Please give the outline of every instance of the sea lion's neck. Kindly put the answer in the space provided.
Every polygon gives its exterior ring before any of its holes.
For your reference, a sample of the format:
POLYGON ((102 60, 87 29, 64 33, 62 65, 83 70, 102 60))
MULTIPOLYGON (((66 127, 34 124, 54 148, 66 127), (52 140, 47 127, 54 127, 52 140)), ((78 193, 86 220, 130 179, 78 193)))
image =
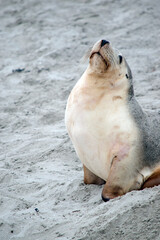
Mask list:
POLYGON ((116 73, 114 78, 112 73, 112 75, 108 74, 99 74, 95 73, 88 68, 87 68, 80 80, 81 87, 86 88, 99 89, 103 89, 107 91, 107 92, 111 92, 115 93, 120 92, 124 95, 125 92, 126 96, 126 99, 129 91, 129 84, 127 79, 119 76, 117 77, 116 73))

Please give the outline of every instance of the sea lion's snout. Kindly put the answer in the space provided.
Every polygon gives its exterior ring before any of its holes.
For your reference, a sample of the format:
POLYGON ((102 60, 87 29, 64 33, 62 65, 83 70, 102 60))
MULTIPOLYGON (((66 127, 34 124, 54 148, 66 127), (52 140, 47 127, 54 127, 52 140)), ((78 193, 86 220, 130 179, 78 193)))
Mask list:
POLYGON ((93 71, 94 69, 94 72, 97 72, 101 73, 106 72, 109 66, 109 61, 108 57, 111 51, 112 51, 111 49, 110 42, 106 40, 102 39, 95 43, 95 44, 92 49, 90 53, 90 64, 92 68, 93 71))
POLYGON ((90 58, 92 58, 95 53, 96 55, 96 53, 100 55, 102 53, 100 52, 106 51, 103 49, 108 48, 109 48, 110 42, 106 40, 102 39, 103 40, 100 40, 94 44, 94 45, 90 53, 90 58))
POLYGON ((107 44, 110 44, 110 42, 105 40, 101 40, 101 47, 102 47, 107 44))

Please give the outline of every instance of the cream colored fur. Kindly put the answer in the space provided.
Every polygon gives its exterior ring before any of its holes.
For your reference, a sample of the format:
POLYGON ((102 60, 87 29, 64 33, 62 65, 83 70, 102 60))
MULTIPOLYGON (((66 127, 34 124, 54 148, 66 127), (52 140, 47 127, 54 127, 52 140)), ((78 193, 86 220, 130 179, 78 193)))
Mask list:
POLYGON ((85 72, 73 89, 69 97, 67 104, 65 120, 68 132, 79 158, 86 167, 97 176, 105 180, 106 181, 111 173, 110 179, 114 182, 110 184, 121 186, 123 194, 132 189, 138 189, 142 183, 143 179, 138 171, 141 153, 140 136, 139 131, 129 111, 127 101, 129 84, 126 75, 126 67, 124 61, 120 68, 117 63, 116 54, 110 46, 105 48, 100 48, 100 43, 98 42, 93 48, 91 54, 99 50, 110 66, 108 68, 99 54, 90 58, 90 64, 85 72), (125 174, 125 178, 121 177, 125 174), (111 170, 112 165, 113 165, 113 169, 111 170))

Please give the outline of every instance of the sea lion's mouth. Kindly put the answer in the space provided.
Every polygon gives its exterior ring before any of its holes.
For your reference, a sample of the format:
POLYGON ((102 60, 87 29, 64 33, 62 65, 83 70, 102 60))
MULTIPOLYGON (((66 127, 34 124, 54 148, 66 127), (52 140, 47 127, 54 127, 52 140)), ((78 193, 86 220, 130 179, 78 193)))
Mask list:
POLYGON ((98 54, 106 65, 108 67, 109 64, 107 62, 101 54, 100 52, 93 52, 92 54, 91 52, 90 59, 96 54, 98 54))

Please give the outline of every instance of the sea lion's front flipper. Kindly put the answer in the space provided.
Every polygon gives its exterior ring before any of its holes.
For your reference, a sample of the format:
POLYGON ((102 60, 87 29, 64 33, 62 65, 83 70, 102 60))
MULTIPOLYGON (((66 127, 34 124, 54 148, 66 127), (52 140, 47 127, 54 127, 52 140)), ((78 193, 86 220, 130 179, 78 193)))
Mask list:
POLYGON ((131 162, 129 159, 130 158, 125 158, 122 160, 121 161, 116 157, 113 161, 109 174, 107 181, 103 189, 102 194, 102 199, 105 201, 107 201, 116 197, 121 196, 128 192, 132 190, 137 190, 141 188, 144 179, 142 174, 141 174, 137 171, 135 163, 134 165, 132 160, 131 162))

